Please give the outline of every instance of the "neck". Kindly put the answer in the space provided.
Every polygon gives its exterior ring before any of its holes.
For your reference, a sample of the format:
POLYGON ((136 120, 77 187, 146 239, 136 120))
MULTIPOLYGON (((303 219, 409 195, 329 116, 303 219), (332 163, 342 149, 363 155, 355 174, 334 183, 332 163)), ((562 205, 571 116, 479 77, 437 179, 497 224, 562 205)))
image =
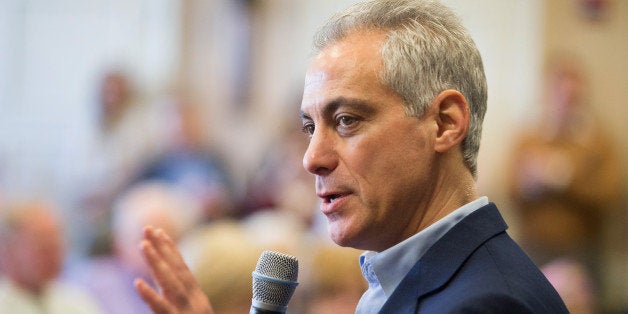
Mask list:
POLYGON ((479 197, 476 187, 476 183, 470 170, 461 162, 461 155, 459 159, 450 158, 442 158, 438 161, 434 163, 430 177, 435 179, 426 184, 425 197, 417 203, 405 209, 412 211, 410 216, 404 216, 402 223, 405 223, 402 231, 389 233, 387 238, 383 235, 378 239, 377 246, 363 247, 359 248, 380 252, 389 248, 399 243, 420 232, 464 205, 471 202, 479 197))
POLYGON ((479 198, 479 194, 476 187, 476 183, 470 171, 465 166, 450 168, 454 171, 444 171, 437 176, 437 180, 431 197, 426 204, 417 209, 415 217, 415 223, 406 236, 406 238, 411 236, 423 230, 439 220, 443 218, 462 206, 479 198))

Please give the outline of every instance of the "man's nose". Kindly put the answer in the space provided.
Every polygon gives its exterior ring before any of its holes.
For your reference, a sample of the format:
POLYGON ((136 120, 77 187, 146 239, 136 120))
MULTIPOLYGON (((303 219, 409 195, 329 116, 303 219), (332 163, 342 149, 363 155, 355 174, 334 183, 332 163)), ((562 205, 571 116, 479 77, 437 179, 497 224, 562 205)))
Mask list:
POLYGON ((303 167, 309 172, 316 175, 321 175, 323 176, 332 172, 336 167, 338 162, 337 153, 335 147, 335 142, 332 136, 319 129, 314 132, 303 158, 303 167))

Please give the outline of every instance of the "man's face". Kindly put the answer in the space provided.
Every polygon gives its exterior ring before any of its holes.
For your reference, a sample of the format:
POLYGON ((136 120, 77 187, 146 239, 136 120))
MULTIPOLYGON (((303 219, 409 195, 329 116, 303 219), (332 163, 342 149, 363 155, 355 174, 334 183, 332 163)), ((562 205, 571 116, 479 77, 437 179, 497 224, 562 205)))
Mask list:
POLYGON ((11 270, 11 277, 19 283, 24 288, 35 291, 42 288, 51 280, 57 277, 62 268, 64 253, 64 246, 61 232, 61 228, 57 221, 52 218, 48 214, 38 213, 32 219, 28 226, 24 226, 20 233, 15 238, 15 242, 11 244, 11 259, 13 260, 11 270))
POLYGON ((382 83, 378 75, 382 71, 381 46, 385 39, 385 34, 377 32, 360 32, 353 34, 323 50, 314 60, 306 74, 303 100, 301 109, 304 129, 311 137, 303 162, 305 169, 316 176, 316 194, 322 199, 321 210, 328 218, 331 237, 339 245, 377 251, 381 251, 405 239, 418 231, 420 221, 434 189, 435 153, 433 147, 433 138, 439 128, 431 120, 407 116, 400 96, 382 83))

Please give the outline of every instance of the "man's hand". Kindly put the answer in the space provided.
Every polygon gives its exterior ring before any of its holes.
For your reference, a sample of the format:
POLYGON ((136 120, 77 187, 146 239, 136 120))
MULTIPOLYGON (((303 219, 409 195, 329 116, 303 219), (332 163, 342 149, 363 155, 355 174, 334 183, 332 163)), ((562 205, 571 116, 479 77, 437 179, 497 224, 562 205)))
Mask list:
POLYGON ((141 251, 151 271, 152 276, 159 288, 159 292, 154 289, 142 279, 135 279, 135 288, 142 298, 156 314, 212 314, 213 310, 207 297, 202 291, 172 240, 163 230, 147 226, 144 230, 144 239, 141 243, 141 251))

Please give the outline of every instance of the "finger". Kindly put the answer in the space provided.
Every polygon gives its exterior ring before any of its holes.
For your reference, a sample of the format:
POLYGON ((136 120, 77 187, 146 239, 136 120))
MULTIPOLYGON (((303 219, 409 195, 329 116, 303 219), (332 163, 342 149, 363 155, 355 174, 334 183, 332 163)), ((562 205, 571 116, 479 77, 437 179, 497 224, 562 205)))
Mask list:
POLYGON ((175 244, 162 230, 147 226, 144 230, 144 239, 141 244, 141 250, 144 257, 148 264, 153 278, 161 290, 161 295, 152 289, 146 293, 146 297, 157 310, 168 309, 160 302, 164 302, 174 310, 183 313, 213 313, 211 305, 204 293, 199 288, 195 278, 189 270, 175 244))
POLYGON ((163 257, 167 264, 178 267, 177 269, 188 269, 176 246, 175 242, 161 229, 148 228, 146 234, 146 238, 149 239, 159 254, 163 257))
POLYGON ((136 290, 140 296, 144 301, 151 309, 154 313, 159 314, 165 314, 174 313, 167 301, 156 291, 142 279, 135 279, 134 285, 136 290))
POLYGON ((169 267, 171 271, 175 273, 185 288, 190 289, 196 285, 196 280, 181 255, 175 243, 163 230, 151 228, 147 230, 146 235, 150 240, 158 254, 169 267))
POLYGON ((184 286, 179 279, 177 274, 173 272, 171 267, 161 254, 160 255, 151 242, 144 240, 141 244, 141 250, 149 266, 150 271, 153 278, 157 284, 162 290, 165 297, 169 299, 176 298, 181 298, 180 294, 185 294, 184 286))
POLYGON ((190 295, 193 295, 198 286, 193 276, 184 263, 174 244, 165 234, 162 230, 157 229, 149 231, 148 237, 151 238, 152 242, 146 241, 143 242, 143 252, 151 266, 153 278, 161 289, 164 297, 171 302, 178 308, 184 309, 190 307, 190 295), (157 250, 153 244, 154 242, 161 250, 157 250), (179 271, 174 270, 179 269, 179 271))

